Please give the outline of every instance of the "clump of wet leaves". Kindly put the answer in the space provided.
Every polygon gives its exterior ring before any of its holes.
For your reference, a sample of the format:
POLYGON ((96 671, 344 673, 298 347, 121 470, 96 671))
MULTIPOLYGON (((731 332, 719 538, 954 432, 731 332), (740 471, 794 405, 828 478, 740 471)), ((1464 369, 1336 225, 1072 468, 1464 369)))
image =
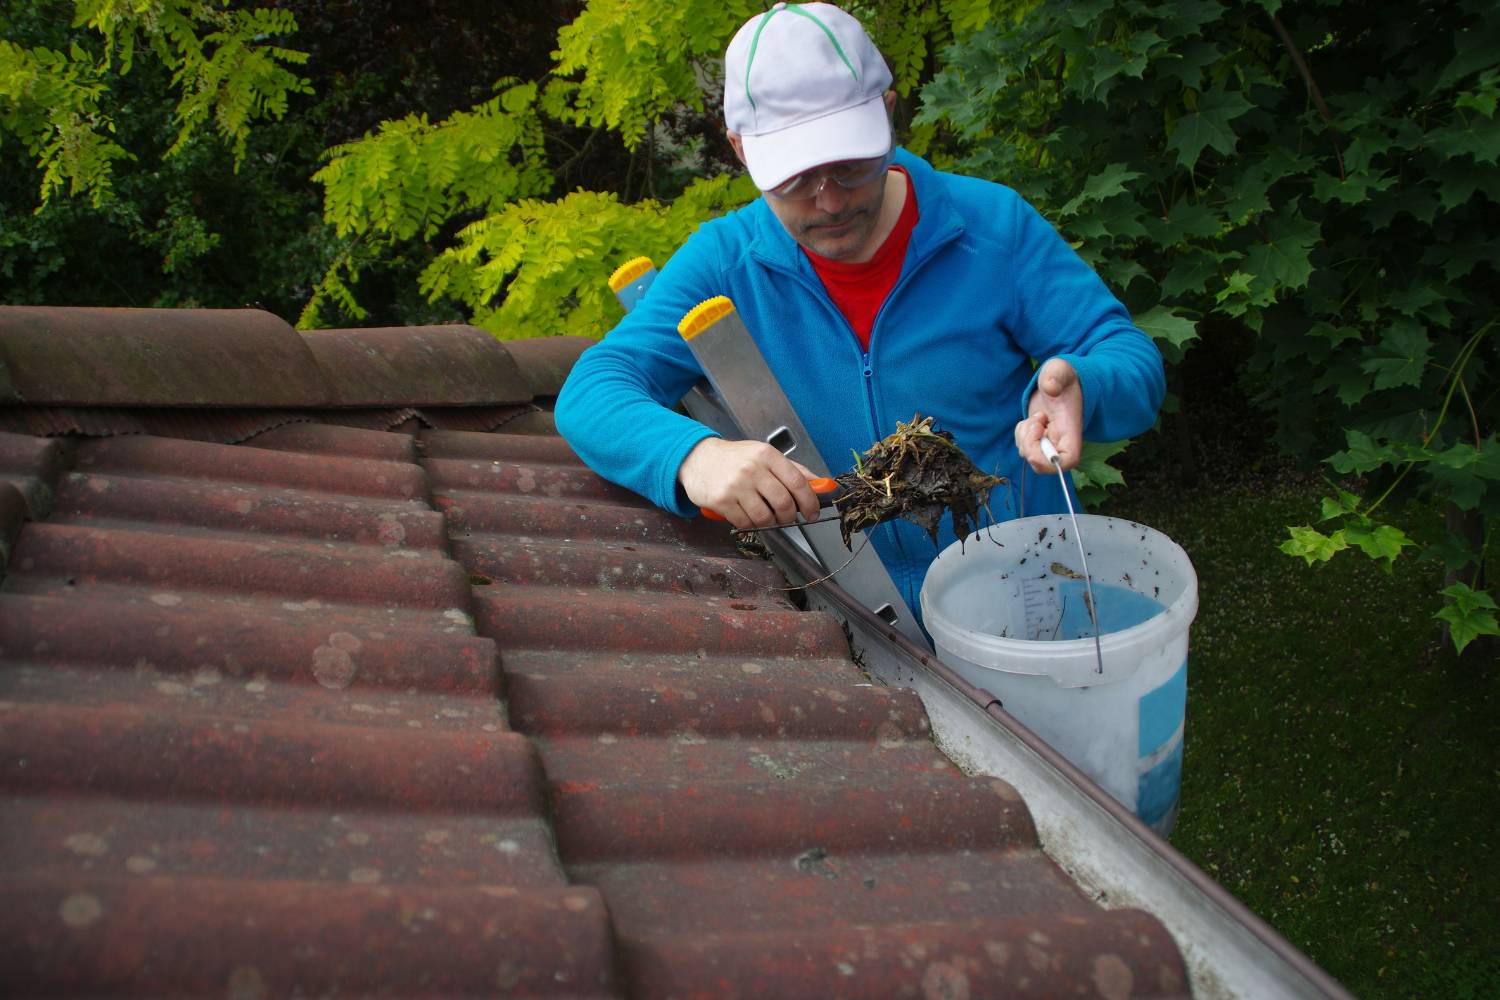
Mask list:
POLYGON ((980 509, 987 511, 989 490, 1007 480, 980 471, 946 431, 934 429, 933 418, 917 415, 909 422, 897 422, 896 430, 858 457, 854 469, 836 478, 843 490, 838 504, 843 540, 847 548, 852 533, 900 516, 924 528, 937 546, 939 522, 945 510, 952 512, 955 535, 962 542, 978 524, 980 509))

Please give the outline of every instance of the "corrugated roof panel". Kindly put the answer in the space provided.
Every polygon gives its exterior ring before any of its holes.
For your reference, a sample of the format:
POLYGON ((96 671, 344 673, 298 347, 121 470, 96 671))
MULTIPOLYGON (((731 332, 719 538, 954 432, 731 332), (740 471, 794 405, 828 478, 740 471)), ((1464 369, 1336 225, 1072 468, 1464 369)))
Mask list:
POLYGON ((592 589, 512 586, 476 594, 476 619, 481 633, 493 637, 505 648, 546 648, 592 652, 610 650, 629 652, 688 653, 754 656, 831 656, 844 643, 842 632, 832 618, 822 621, 791 608, 762 610, 760 603, 729 596, 699 596, 691 594, 647 594, 602 592, 592 589))
POLYGON ((202 800, 360 811, 399 804, 402 812, 512 815, 537 812, 541 801, 531 743, 514 733, 449 732, 367 725, 354 740, 344 724, 274 719, 242 720, 214 715, 210 706, 185 700, 167 711, 131 703, 94 706, 23 701, 15 688, 0 717, 8 738, 28 748, 25 756, 9 759, 0 770, 0 779, 12 791, 54 794, 60 791, 193 801, 202 800))
POLYGON ((424 425, 443 430, 485 432, 502 429, 511 434, 555 434, 556 430, 551 413, 528 403, 523 405, 498 407, 423 407, 419 414, 424 425))
POLYGON ((0 894, 0 964, 7 972, 7 989, 18 995, 268 996, 420 994, 462 996, 596 997, 618 995, 609 917, 597 891, 584 887, 520 889, 503 885, 383 884, 362 873, 342 882, 133 876, 121 875, 55 877, 45 873, 10 876, 0 894))
POLYGON ((21 492, 9 482, 0 482, 0 568, 8 565, 13 545, 28 517, 27 503, 21 492))
POLYGON ((249 444, 257 449, 297 452, 306 455, 323 455, 397 462, 411 462, 417 460, 414 440, 407 435, 388 433, 383 430, 365 430, 307 422, 299 422, 278 427, 256 436, 249 444))
POLYGON ((144 876, 368 884, 418 882, 457 885, 483 880, 520 888, 557 888, 564 884, 558 870, 534 864, 549 848, 548 826, 538 818, 479 815, 387 814, 352 811, 343 814, 297 808, 241 805, 227 814, 221 804, 181 801, 159 802, 146 809, 127 798, 100 796, 68 799, 10 798, 0 801, 0 847, 11 856, 28 856, 32 873, 48 870, 144 876), (242 843, 261 843, 266 850, 239 850, 242 843))
POLYGON ((1185 995, 1187 975, 1169 935, 1146 913, 1101 910, 1040 850, 1026 805, 1003 780, 964 777, 932 746, 925 713, 911 692, 875 687, 859 671, 836 619, 798 610, 769 565, 736 557, 725 529, 673 518, 592 477, 560 443, 493 435, 423 434, 420 440, 437 505, 448 513, 455 557, 491 585, 474 588, 477 629, 497 641, 507 676, 513 726, 536 739, 547 778, 559 854, 572 880, 598 886, 612 912, 631 991, 639 995, 1185 995))
POLYGON ((534 394, 507 348, 484 331, 470 326, 432 326, 422 327, 343 329, 304 331, 302 335, 333 389, 335 406, 379 407, 396 400, 414 406, 530 404, 534 394))
POLYGON ((24 500, 29 516, 34 519, 44 519, 51 510, 56 483, 63 461, 63 442, 0 432, 0 482, 9 483, 24 500))
POLYGON ((468 583, 461 566, 437 556, 424 557, 420 550, 338 546, 328 543, 280 542, 273 546, 257 541, 174 532, 168 540, 159 531, 49 523, 32 525, 23 531, 12 553, 12 568, 54 581, 49 593, 87 595, 103 587, 124 605, 181 603, 187 593, 268 599, 288 611, 288 604, 318 601, 317 605, 347 603, 384 606, 392 615, 422 608, 435 623, 450 611, 451 627, 467 627, 468 583))
POLYGON ((747 563, 732 556, 713 558, 647 543, 612 550, 592 549, 582 544, 514 539, 500 540, 491 537, 477 540, 454 539, 454 555, 473 572, 503 583, 563 586, 596 586, 602 590, 655 590, 695 594, 728 594, 760 585, 764 588, 774 587, 782 578, 769 563, 747 563))
POLYGON ((558 336, 504 341, 506 348, 517 361, 534 397, 541 399, 557 396, 574 363, 583 351, 597 343, 596 339, 580 336, 558 336))
POLYGON ((825 659, 610 653, 587 655, 573 653, 512 651, 505 658, 510 713, 518 726, 537 738, 632 736, 666 736, 690 731, 702 736, 737 736, 748 739, 838 739, 898 742, 914 734, 927 739, 927 720, 919 700, 907 690, 868 685, 830 684, 829 677, 848 667, 834 656, 825 659), (801 710, 778 717, 775 702, 782 697, 792 700, 801 710), (768 698, 760 687, 774 685, 779 699, 768 698))
POLYGON ((0 601, 0 853, 8 861, 0 895, 0 964, 11 992, 286 995, 302 992, 617 995, 617 959, 606 909, 596 890, 570 885, 557 860, 536 744, 507 726, 495 643, 474 633, 468 572, 449 558, 442 516, 427 504, 428 483, 410 438, 354 429, 297 427, 271 433, 269 443, 315 444, 315 454, 140 436, 83 442, 70 450, 33 440, 1 441, 0 466, 57 490, 54 517, 17 531, 0 601))
POLYGON ((300 335, 283 320, 260 310, 127 309, 0 306, 0 351, 19 399, 32 404, 84 406, 286 407, 323 406, 331 402, 330 387, 300 335))
POLYGON ((631 544, 658 544, 683 548, 694 544, 706 547, 710 553, 728 553, 722 527, 696 520, 685 525, 682 519, 660 510, 603 503, 576 497, 569 502, 494 494, 482 489, 464 490, 445 487, 434 493, 434 505, 445 512, 455 540, 469 538, 475 531, 524 538, 560 538, 579 543, 608 540, 619 542, 618 551, 628 552, 631 544))
POLYGON ((271 428, 311 419, 305 412, 284 410, 237 409, 65 407, 28 407, 0 407, 0 430, 47 437, 65 435, 100 437, 135 434, 146 434, 222 443, 239 443, 271 428))
POLYGON ((553 500, 563 499, 605 501, 624 506, 644 507, 645 502, 621 487, 608 483, 581 466, 562 466, 479 459, 450 459, 437 454, 430 445, 425 449, 427 456, 424 465, 435 481, 442 481, 444 493, 467 490, 553 500))
POLYGON ((234 448, 211 443, 156 438, 118 437, 80 444, 74 470, 81 472, 116 472, 132 476, 166 475, 318 491, 336 495, 427 501, 427 478, 420 467, 400 461, 380 461, 362 458, 346 459, 268 451, 252 447, 234 448))
MULTIPOLYGON (((931 711, 988 716, 924 657, 884 665, 890 631, 841 607, 833 586, 804 601, 768 562, 741 558, 723 525, 674 517, 589 474, 557 437, 548 404, 587 340, 568 338, 500 344, 526 388, 491 392, 453 372, 464 357, 499 354, 473 330, 341 332, 319 346, 345 376, 341 399, 279 403, 264 391, 277 350, 234 372, 255 398, 220 393, 199 409, 162 409, 162 400, 190 398, 172 379, 222 361, 223 330, 244 323, 307 349, 302 337, 260 314, 50 314, 64 339, 45 344, 18 311, 0 309, 0 341, 22 344, 15 382, 79 406, 5 406, 1 417, 0 483, 0 851, 0 964, 6 992, 263 995, 412 993, 553 996, 1183 996, 1190 989, 1180 950, 1154 915, 1101 907, 1039 846, 1032 808, 1057 839, 1059 815, 1080 821, 1103 857, 1130 868, 1155 847, 1083 810, 1047 810, 1084 797, 1062 761, 1039 784, 1020 732, 987 767, 1027 788, 965 774, 934 748, 928 714, 911 690, 872 682, 917 683, 931 711), (75 376, 155 353, 171 359, 125 410, 75 376), (59 343, 87 362, 67 372, 54 361, 59 343)), ((1245 918, 1219 937, 1192 938, 1178 890, 1208 881, 1193 869, 1137 871, 1194 950, 1236 949, 1245 918)))
POLYGON ((440 550, 447 544, 443 515, 426 507, 400 500, 385 506, 373 503, 351 505, 346 499, 295 489, 225 483, 221 481, 168 476, 128 479, 109 473, 71 473, 62 479, 51 523, 133 521, 143 525, 194 526, 247 535, 274 534, 404 549, 440 550))
MULTIPOLYGON (((951 922, 894 921, 852 926, 629 938, 623 941, 631 986, 639 995, 665 997, 696 995, 804 997, 1168 997, 1187 996, 1188 985, 1180 966, 1165 957, 1174 946, 1158 923, 1137 911, 1109 911, 1087 919, 1034 913, 1003 920, 988 920, 969 913, 951 922), (704 983, 722 986, 720 992, 702 991, 704 983)), ((802 910, 806 903, 783 901, 782 909, 802 910)), ((604 893, 613 913, 615 894, 604 893)))

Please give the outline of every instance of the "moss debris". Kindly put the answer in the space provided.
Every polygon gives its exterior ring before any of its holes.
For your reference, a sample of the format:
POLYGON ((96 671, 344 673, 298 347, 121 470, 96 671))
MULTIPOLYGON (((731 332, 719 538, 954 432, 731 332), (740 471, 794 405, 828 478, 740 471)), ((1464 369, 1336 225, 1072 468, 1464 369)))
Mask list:
POLYGON ((923 527, 937 546, 938 527, 944 511, 952 511, 955 536, 962 542, 979 523, 979 511, 986 511, 989 491, 1007 480, 981 472, 954 441, 951 433, 933 427, 933 418, 915 414, 910 422, 897 422, 897 429, 857 457, 855 469, 836 478, 843 491, 838 505, 844 544, 848 547, 852 533, 900 517, 923 527))

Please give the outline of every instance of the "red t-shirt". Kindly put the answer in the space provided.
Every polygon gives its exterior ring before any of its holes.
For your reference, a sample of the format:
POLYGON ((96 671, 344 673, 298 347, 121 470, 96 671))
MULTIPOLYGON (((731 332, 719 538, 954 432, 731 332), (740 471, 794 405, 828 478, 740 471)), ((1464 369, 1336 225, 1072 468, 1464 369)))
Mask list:
POLYGON ((864 350, 868 351, 873 324, 880 309, 899 277, 911 234, 919 217, 914 188, 907 176, 905 202, 896 224, 881 246, 868 262, 853 263, 831 260, 803 248, 831 299, 850 324, 864 350))

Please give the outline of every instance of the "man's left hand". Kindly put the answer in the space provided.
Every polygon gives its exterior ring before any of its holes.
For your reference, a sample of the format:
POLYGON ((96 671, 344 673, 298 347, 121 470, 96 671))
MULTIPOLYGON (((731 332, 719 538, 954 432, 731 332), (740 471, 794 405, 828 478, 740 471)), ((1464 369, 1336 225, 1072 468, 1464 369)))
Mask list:
POLYGON ((1015 434, 1018 451, 1034 470, 1041 474, 1054 473, 1057 468, 1043 456, 1039 443, 1044 434, 1058 450, 1063 471, 1074 468, 1080 460, 1082 450, 1083 400, 1077 372, 1070 363, 1057 357, 1044 362, 1036 383, 1037 387, 1028 403, 1028 417, 1016 424, 1015 434))

